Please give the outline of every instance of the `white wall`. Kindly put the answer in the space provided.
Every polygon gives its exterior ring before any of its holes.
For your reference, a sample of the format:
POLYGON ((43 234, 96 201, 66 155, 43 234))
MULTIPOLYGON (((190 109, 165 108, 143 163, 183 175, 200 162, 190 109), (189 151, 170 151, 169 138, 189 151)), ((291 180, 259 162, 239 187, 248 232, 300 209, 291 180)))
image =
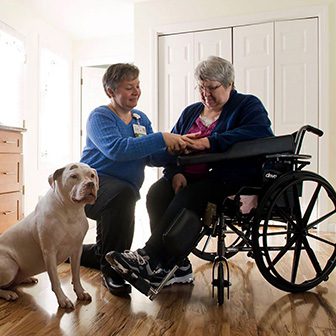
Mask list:
MULTIPOLYGON (((35 207, 39 194, 48 188, 47 176, 38 174, 38 130, 39 90, 39 49, 41 45, 47 47, 70 62, 72 58, 72 41, 65 33, 59 31, 34 15, 29 8, 24 8, 21 4, 19 0, 2 0, 0 3, 0 20, 14 29, 24 37, 27 60, 25 68, 25 81, 24 104, 25 108, 23 114, 27 130, 24 134, 24 166, 25 196, 24 201, 25 213, 29 212, 35 207)), ((73 81, 69 72, 69 81, 73 81)), ((52 120, 50 120, 50 125, 52 128, 52 120)))
POLYGON ((327 13, 326 18, 328 25, 322 33, 321 38, 325 39, 326 54, 323 60, 324 71, 321 77, 324 86, 327 90, 321 93, 321 100, 320 104, 323 120, 322 124, 327 137, 322 138, 321 155, 324 167, 320 170, 329 181, 336 187, 336 145, 332 135, 336 126, 336 115, 334 111, 336 104, 336 63, 332 61, 336 58, 336 2, 332 0, 284 0, 280 1, 258 0, 238 0, 234 1, 228 0, 172 0, 168 1, 162 0, 154 0, 145 2, 135 3, 135 62, 141 69, 142 95, 140 104, 145 112, 157 123, 157 102, 156 98, 158 88, 153 84, 157 83, 154 70, 157 62, 155 32, 171 32, 223 27, 228 24, 246 23, 250 17, 257 17, 261 22, 263 17, 278 17, 280 13, 294 12, 313 7, 325 9, 327 13))

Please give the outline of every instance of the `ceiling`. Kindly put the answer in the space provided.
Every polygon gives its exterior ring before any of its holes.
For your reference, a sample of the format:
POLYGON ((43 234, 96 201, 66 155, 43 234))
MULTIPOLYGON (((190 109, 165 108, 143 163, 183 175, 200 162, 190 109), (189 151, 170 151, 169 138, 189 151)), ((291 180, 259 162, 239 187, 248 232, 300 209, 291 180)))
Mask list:
POLYGON ((82 39, 101 38, 113 35, 133 33, 134 27, 133 19, 134 15, 134 3, 143 0, 51 0, 20 0, 20 3, 27 7, 38 16, 42 18, 50 24, 66 32, 74 39, 80 40, 82 39))

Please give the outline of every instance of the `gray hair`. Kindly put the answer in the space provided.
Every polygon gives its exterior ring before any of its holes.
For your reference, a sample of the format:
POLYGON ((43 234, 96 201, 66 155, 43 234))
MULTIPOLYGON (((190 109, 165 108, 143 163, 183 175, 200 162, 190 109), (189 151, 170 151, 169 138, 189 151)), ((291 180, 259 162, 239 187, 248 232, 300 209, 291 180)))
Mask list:
POLYGON ((139 70, 135 65, 127 63, 116 63, 118 64, 113 64, 108 67, 104 75, 102 80, 104 88, 106 94, 110 97, 110 96, 107 89, 109 88, 113 90, 115 90, 121 81, 125 80, 125 79, 129 80, 133 80, 139 77, 139 70))
POLYGON ((221 83, 226 89, 231 83, 234 88, 234 69, 232 63, 220 57, 214 56, 210 56, 205 60, 201 61, 197 66, 194 72, 195 79, 199 81, 209 80, 212 81, 217 81, 221 83))

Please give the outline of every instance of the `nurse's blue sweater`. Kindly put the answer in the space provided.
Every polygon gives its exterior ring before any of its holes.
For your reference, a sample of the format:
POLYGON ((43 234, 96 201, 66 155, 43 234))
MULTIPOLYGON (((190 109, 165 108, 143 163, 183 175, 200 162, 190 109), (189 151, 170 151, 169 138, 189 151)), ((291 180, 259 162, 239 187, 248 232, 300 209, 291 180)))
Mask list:
POLYGON ((98 174, 112 176, 128 182, 134 187, 138 192, 144 180, 144 169, 146 165, 162 165, 167 159, 166 145, 161 132, 153 133, 150 121, 144 113, 135 109, 132 110, 133 118, 131 122, 127 125, 114 113, 106 106, 100 106, 92 111, 87 122, 87 133, 86 144, 80 161, 89 165, 97 170, 98 174), (147 135, 140 137, 135 137, 133 126, 135 123, 145 127, 147 135), (150 155, 156 153, 155 161, 150 155))

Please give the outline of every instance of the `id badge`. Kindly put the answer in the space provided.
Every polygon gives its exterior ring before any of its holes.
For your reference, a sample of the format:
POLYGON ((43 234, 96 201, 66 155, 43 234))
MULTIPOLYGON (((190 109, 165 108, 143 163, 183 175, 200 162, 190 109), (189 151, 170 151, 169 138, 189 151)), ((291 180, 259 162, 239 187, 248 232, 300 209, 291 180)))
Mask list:
POLYGON ((135 136, 135 137, 139 137, 147 135, 146 129, 145 126, 136 124, 133 124, 133 128, 135 136))

